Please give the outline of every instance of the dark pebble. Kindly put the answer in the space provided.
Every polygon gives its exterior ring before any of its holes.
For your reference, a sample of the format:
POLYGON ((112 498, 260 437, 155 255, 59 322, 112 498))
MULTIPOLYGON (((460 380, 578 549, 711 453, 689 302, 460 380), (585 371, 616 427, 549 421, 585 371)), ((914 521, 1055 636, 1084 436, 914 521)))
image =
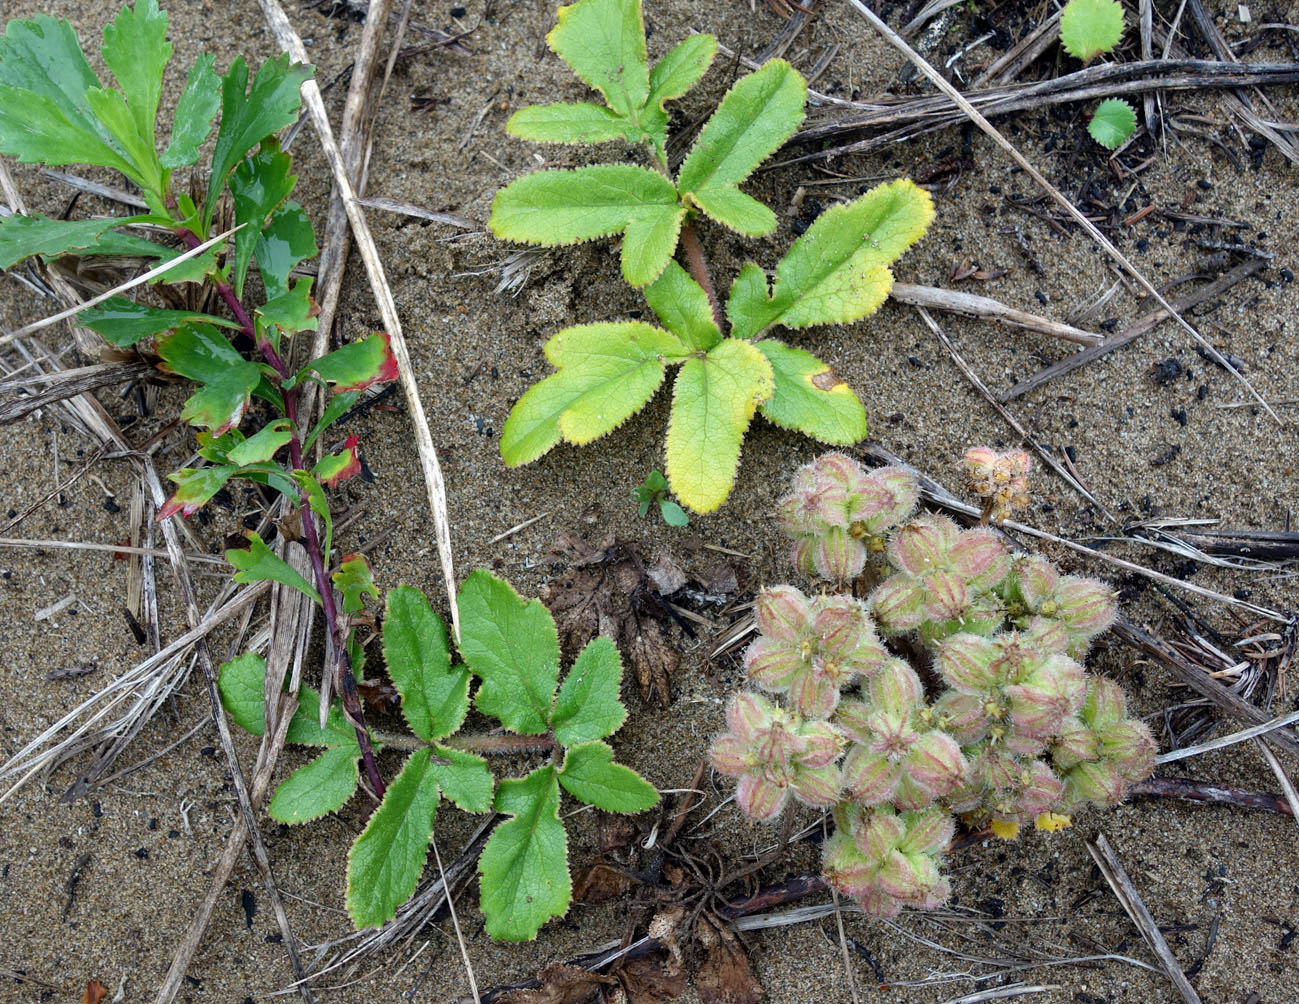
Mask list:
POLYGON ((110 499, 108 499, 103 504, 103 509, 110 513, 118 513, 121 511, 121 507, 117 503, 110 499))
POLYGON ((1153 376, 1156 384, 1163 386, 1177 379, 1183 373, 1183 367, 1180 361, 1175 357, 1169 357, 1153 365, 1153 376))
POLYGON ((1290 283, 1294 281, 1294 273, 1288 268, 1282 268, 1279 273, 1281 280, 1285 283, 1290 283))
POLYGON ((1042 290, 1036 290, 1034 296, 1041 305, 1046 306, 1049 301, 1047 296, 1042 290))
POLYGON ((1214 186, 1211 182, 1206 179, 1199 179, 1196 184, 1201 190, 1206 191, 1212 190, 1214 186))
POLYGON ((1186 411, 1181 408, 1174 408, 1170 410, 1171 416, 1184 428, 1187 424, 1187 418, 1186 411))

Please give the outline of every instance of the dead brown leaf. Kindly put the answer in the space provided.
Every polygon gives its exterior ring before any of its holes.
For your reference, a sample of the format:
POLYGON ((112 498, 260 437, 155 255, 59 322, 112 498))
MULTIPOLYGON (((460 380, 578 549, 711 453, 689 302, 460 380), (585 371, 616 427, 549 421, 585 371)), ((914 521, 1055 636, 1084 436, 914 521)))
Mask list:
POLYGON ((629 961, 617 971, 616 975, 623 988, 628 1004, 663 1004, 682 995, 687 987, 686 975, 680 966, 675 966, 667 953, 661 952, 629 961))
POLYGON ((754 976, 744 947, 725 924, 705 913, 698 920, 695 930, 696 940, 706 952, 695 973, 696 990, 703 1004, 757 1004, 765 992, 754 976))
POLYGON ((599 847, 602 854, 607 854, 626 847, 634 840, 637 834, 636 824, 625 815, 599 811, 597 828, 599 847))
POLYGON ((542 986, 535 989, 518 989, 508 991, 495 998, 501 1004, 586 1004, 596 996, 602 987, 617 983, 612 978, 574 966, 556 962, 537 973, 542 986))
POLYGON ((82 1004, 100 1004, 104 1001, 108 994, 108 990, 103 984, 96 980, 91 980, 86 983, 86 988, 81 997, 82 1004))
POLYGON ((575 902, 591 904, 606 902, 624 897, 639 883, 637 879, 618 868, 603 862, 596 862, 577 871, 573 881, 573 898, 575 902))

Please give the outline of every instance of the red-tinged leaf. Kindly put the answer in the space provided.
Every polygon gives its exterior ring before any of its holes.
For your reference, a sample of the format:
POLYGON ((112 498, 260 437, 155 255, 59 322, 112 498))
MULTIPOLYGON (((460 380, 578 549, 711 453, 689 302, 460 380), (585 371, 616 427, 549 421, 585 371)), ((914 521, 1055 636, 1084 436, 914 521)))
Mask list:
POLYGON ((228 340, 214 328, 205 324, 183 324, 169 335, 158 340, 158 351, 163 360, 162 370, 178 374, 203 385, 184 405, 181 417, 192 425, 210 428, 217 437, 240 422, 253 390, 262 379, 261 370, 256 364, 243 358, 228 340))
POLYGON ((365 595, 375 600, 379 599, 379 591, 373 580, 372 571, 365 557, 359 554, 351 554, 343 558, 337 571, 332 574, 331 578, 335 586, 344 594, 344 612, 349 615, 361 611, 365 595))
POLYGON ((312 472, 321 483, 333 489, 341 482, 361 473, 361 467, 356 448, 360 437, 353 435, 347 438, 342 452, 324 457, 313 467, 312 472))
POLYGON ((192 515, 216 494, 238 469, 235 465, 217 465, 201 468, 183 468, 167 477, 179 486, 177 490, 158 511, 157 520, 162 521, 178 513, 185 517, 192 515))
POLYGON ((396 359, 391 350, 389 334, 377 332, 365 338, 348 344, 309 363, 298 375, 299 380, 313 371, 328 383, 333 384, 335 392, 359 391, 376 384, 396 380, 398 373, 396 359))

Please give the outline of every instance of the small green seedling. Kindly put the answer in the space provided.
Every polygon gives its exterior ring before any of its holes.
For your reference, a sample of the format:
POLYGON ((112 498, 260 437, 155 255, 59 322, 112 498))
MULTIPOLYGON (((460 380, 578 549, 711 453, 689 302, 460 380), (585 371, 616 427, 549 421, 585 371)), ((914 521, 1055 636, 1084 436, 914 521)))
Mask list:
POLYGON ((634 489, 633 496, 638 504, 638 513, 642 518, 647 515, 652 505, 657 504, 662 519, 668 526, 683 527, 689 524, 689 518, 681 506, 667 497, 669 486, 667 480, 660 471, 654 470, 647 477, 645 481, 634 489))
MULTIPOLYGON (((468 577, 459 594, 462 665, 453 665, 445 624, 418 589, 401 586, 388 593, 382 636, 384 659, 411 735, 372 735, 376 746, 412 751, 349 854, 346 905, 357 928, 381 926, 413 893, 423 870, 441 796, 470 813, 498 812, 511 817, 494 829, 479 860, 481 906, 490 936, 508 941, 531 940, 545 921, 566 914, 571 898, 566 834, 558 813, 562 789, 578 801, 610 812, 631 813, 649 809, 658 802, 658 792, 634 771, 613 761, 613 750, 605 741, 627 717, 619 696, 622 668, 616 646, 606 637, 596 637, 583 649, 559 686, 560 643, 552 616, 538 600, 526 602, 506 583, 481 570, 468 577), (495 780, 483 753, 544 753, 548 760, 522 777, 495 780), (473 737, 456 735, 469 711, 471 676, 480 680, 473 704, 512 734, 473 737)), ((360 747, 341 711, 334 709, 323 727, 300 708, 288 727, 288 741, 324 748, 318 757, 289 776, 276 790, 269 807, 270 816, 287 824, 313 820, 342 807, 357 789, 360 747)), ((223 702, 235 721, 254 735, 264 732, 264 660, 248 654, 223 666, 220 685, 223 702)), ((303 687, 308 708, 313 694, 303 687)))
POLYGON ((854 322, 876 311, 892 287, 890 264, 923 235, 934 214, 930 196, 907 179, 886 184, 822 214, 778 263, 773 277, 754 263, 745 264, 731 286, 724 310, 717 299, 693 225, 702 215, 748 238, 768 234, 778 226, 775 212, 739 188, 755 169, 793 135, 803 120, 807 83, 787 62, 775 58, 734 85, 709 119, 674 177, 669 169, 666 101, 682 96, 702 78, 717 51, 713 36, 692 35, 649 68, 640 0, 584 0, 561 9, 547 43, 606 102, 534 106, 517 111, 506 126, 514 136, 539 142, 587 144, 621 140, 647 147, 651 167, 624 163, 535 172, 508 185, 495 197, 489 226, 502 239, 558 246, 622 234, 621 271, 627 282, 641 289, 663 327, 632 321, 585 324, 559 331, 544 348, 556 372, 523 394, 502 429, 501 455, 511 467, 536 460, 563 440, 581 446, 607 435, 644 407, 659 389, 671 367, 678 367, 666 443, 665 471, 677 498, 700 514, 715 510, 727 499, 736 477, 744 436, 757 410, 775 424, 839 446, 855 443, 868 433, 864 408, 852 389, 816 356, 767 334, 777 324, 789 329, 854 322), (687 266, 673 259, 680 242, 687 266))
POLYGON ((1132 135, 1136 126, 1136 111, 1126 100, 1111 98, 1102 101, 1097 107, 1088 126, 1088 132, 1095 141, 1109 150, 1116 150, 1132 135))
POLYGON ((1121 4, 1115 0, 1069 0, 1061 16, 1060 29, 1061 41, 1067 53, 1086 64, 1100 54, 1113 50, 1121 39, 1124 28, 1124 14, 1121 4))

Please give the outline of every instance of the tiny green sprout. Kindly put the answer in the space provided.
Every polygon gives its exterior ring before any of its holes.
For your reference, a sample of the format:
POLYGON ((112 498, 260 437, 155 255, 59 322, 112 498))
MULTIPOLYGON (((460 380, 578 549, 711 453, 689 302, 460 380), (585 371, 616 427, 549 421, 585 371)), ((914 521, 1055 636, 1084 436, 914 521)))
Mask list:
POLYGON ((834 445, 848 446, 867 436, 866 412, 853 389, 812 353, 770 336, 776 325, 791 330, 859 321, 881 306, 893 282, 888 266, 924 234, 935 213, 928 194, 907 179, 884 184, 819 216, 771 271, 750 261, 737 274, 723 303, 718 299, 694 227, 704 217, 748 238, 767 235, 779 225, 775 212, 740 188, 758 167, 796 133, 804 118, 807 82, 788 62, 776 58, 734 83, 703 127, 674 177, 666 153, 669 120, 664 102, 681 97, 703 77, 717 50, 716 38, 694 34, 649 67, 640 0, 583 0, 559 10, 557 26, 546 36, 550 46, 606 103, 555 104, 521 109, 506 124, 512 135, 537 142, 590 144, 618 140, 645 146, 650 166, 620 163, 537 171, 507 185, 494 199, 489 227, 502 239, 553 246, 620 236, 623 279, 642 292, 662 326, 630 321, 583 324, 560 331, 543 348, 555 372, 528 390, 514 406, 502 430, 500 453, 510 467, 537 460, 562 441, 582 446, 607 435, 646 406, 676 368, 663 469, 679 501, 700 514, 723 505, 736 481, 744 438, 757 412, 774 424, 834 445))
POLYGON ((689 518, 680 505, 666 497, 669 487, 667 480, 660 471, 654 470, 649 474, 644 482, 633 490, 633 497, 638 503, 638 513, 643 519, 648 513, 651 505, 657 503, 662 519, 668 526, 683 527, 689 524, 689 518))
POLYGON ((1060 35, 1063 46, 1070 55, 1086 63, 1102 53, 1111 51, 1120 41, 1124 27, 1124 16, 1121 4, 1115 0, 1069 0, 1061 16, 1060 35))
POLYGON ((1121 146, 1134 132, 1136 125, 1136 112, 1127 101, 1116 98, 1109 98, 1099 103, 1088 125, 1088 132, 1097 143, 1112 151, 1121 146))

